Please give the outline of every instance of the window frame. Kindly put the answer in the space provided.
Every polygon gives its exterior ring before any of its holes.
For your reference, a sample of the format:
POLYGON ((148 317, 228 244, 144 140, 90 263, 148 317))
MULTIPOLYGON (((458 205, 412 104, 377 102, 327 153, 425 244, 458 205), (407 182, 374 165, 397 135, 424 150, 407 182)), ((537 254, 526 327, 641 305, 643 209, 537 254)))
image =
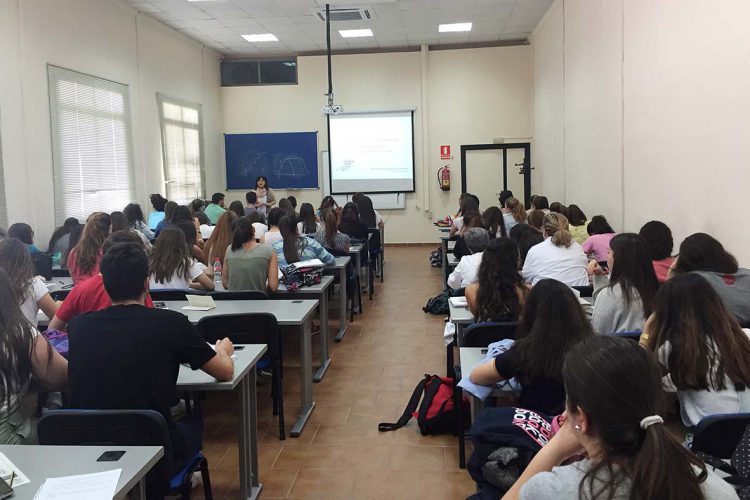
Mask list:
MULTIPOLYGON (((130 92, 130 85, 87 73, 47 63, 48 96, 49 102, 51 150, 53 173, 54 215, 56 226, 62 225, 66 218, 74 216, 84 220, 92 213, 98 211, 110 212, 108 208, 94 207, 86 213, 69 212, 65 204, 64 184, 62 180, 62 146, 60 121, 61 111, 69 106, 60 102, 58 90, 53 86, 60 82, 67 73, 72 79, 81 77, 93 79, 93 84, 107 83, 108 88, 104 85, 95 88, 102 89, 121 96, 123 101, 122 119, 124 138, 124 151, 126 155, 126 172, 128 187, 128 200, 125 204, 135 199, 136 193, 135 173, 134 140, 132 128, 132 115, 130 92)), ((103 116, 107 118, 115 116, 111 113, 105 113, 95 110, 85 110, 88 116, 103 116)), ((79 193, 81 200, 85 202, 86 191, 82 189, 79 193)), ((77 111, 83 108, 74 107, 77 111)))
POLYGON ((198 122, 197 129, 198 133, 199 157, 199 173, 198 177, 200 185, 196 192, 195 196, 189 200, 178 200, 189 204, 195 198, 205 199, 205 188, 206 184, 205 165, 205 154, 202 104, 179 98, 163 93, 157 92, 156 96, 159 119, 162 159, 162 169, 164 180, 165 191, 168 199, 172 200, 173 198, 170 194, 170 189, 168 165, 167 135, 165 125, 167 121, 179 125, 184 129, 188 124, 164 118, 164 103, 195 109, 198 115, 198 122))

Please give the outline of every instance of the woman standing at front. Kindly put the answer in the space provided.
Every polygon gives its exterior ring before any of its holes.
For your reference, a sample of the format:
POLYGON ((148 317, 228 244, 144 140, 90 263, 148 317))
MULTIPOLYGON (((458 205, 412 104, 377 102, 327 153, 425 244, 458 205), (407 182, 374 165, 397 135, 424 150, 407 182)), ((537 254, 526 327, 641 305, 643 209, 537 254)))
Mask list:
POLYGON ((262 175, 256 178, 256 186, 255 191, 257 196, 256 207, 265 217, 269 210, 273 207, 276 202, 275 194, 270 188, 266 177, 262 175))

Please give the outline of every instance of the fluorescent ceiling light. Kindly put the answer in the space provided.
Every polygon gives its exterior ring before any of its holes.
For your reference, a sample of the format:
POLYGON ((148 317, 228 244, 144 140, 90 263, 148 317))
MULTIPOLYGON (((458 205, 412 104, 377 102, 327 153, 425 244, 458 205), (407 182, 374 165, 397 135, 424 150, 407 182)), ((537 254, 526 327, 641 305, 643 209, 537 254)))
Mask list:
POLYGON ((256 42, 271 42, 278 41, 278 38, 272 34, 268 33, 263 34, 259 34, 241 35, 243 39, 249 42, 255 43, 256 42))
POLYGON ((373 33, 371 29, 353 29, 349 30, 339 30, 339 34, 344 38, 367 37, 372 37, 373 33))
POLYGON ((460 32, 471 31, 472 27, 472 23, 467 23, 439 24, 439 32, 460 32))

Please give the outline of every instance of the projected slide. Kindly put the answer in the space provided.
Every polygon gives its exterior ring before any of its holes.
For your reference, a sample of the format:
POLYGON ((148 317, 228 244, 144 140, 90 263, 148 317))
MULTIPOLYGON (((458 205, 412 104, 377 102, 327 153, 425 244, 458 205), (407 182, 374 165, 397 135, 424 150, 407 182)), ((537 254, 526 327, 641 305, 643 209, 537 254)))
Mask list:
POLYGON ((414 192, 413 116, 412 111, 329 115, 329 137, 331 165, 331 193, 376 192, 414 192))

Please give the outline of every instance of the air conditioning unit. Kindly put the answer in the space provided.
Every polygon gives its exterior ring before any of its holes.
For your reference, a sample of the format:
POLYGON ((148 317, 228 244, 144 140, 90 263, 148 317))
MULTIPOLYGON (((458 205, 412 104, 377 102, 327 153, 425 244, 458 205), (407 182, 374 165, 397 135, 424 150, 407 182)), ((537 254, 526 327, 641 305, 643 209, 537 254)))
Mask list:
MULTIPOLYGON (((331 6, 329 9, 330 17, 331 22, 365 21, 368 21, 374 18, 374 13, 372 8, 366 6, 352 7, 335 7, 331 6)), ((325 7, 321 8, 315 9, 315 14, 319 20, 325 22, 326 20, 326 12, 325 7)))

